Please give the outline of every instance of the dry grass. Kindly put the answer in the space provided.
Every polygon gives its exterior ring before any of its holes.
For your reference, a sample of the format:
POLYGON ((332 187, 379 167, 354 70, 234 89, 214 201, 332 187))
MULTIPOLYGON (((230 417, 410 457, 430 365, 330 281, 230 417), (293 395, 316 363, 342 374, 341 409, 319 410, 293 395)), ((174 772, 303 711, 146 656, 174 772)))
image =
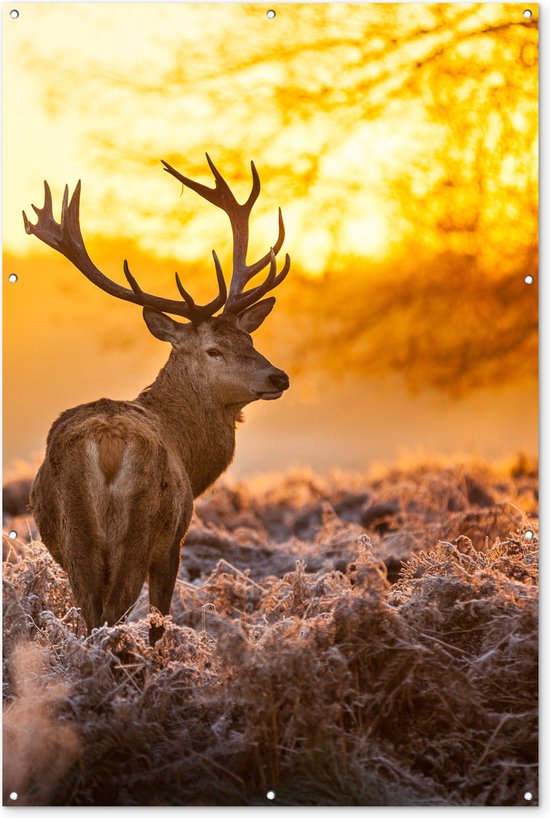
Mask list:
MULTIPOLYGON (((86 636, 65 576, 39 542, 24 538, 7 545, 4 568, 5 741, 10 745, 4 772, 4 795, 16 789, 21 805, 216 805, 267 804, 265 792, 272 787, 279 805, 523 805, 526 790, 537 796, 537 474, 522 460, 500 474, 484 466, 428 465, 396 469, 374 477, 339 475, 324 479, 303 473, 218 488, 197 504, 165 637, 153 648, 149 648, 143 595, 129 622, 86 636)), ((21 508, 14 509, 19 532, 26 532, 21 508)))

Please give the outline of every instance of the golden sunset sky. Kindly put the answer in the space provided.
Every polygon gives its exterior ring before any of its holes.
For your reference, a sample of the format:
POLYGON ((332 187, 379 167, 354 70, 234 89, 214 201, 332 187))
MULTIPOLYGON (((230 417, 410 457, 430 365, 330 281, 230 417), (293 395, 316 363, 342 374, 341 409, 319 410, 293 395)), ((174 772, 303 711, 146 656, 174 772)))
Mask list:
POLYGON ((4 457, 8 471, 16 460, 40 460, 49 426, 62 409, 102 396, 130 398, 154 378, 169 351, 147 333, 138 308, 102 294, 58 254, 24 232, 21 211, 43 203, 43 179, 50 182, 58 215, 64 185, 82 180, 81 227, 92 258, 105 273, 123 283, 123 258, 144 289, 175 298, 175 269, 199 300, 211 298, 215 286, 210 253, 215 247, 228 276, 231 239, 227 217, 162 171, 161 158, 207 185, 212 183, 204 155, 208 152, 242 202, 249 193, 251 158, 259 170, 263 189, 251 219, 250 258, 263 254, 276 239, 278 206, 282 206, 293 269, 278 293, 278 307, 255 338, 257 346, 291 375, 292 389, 280 402, 250 406, 238 438, 235 474, 301 466, 361 468, 402 454, 472 454, 496 458, 537 450, 537 5, 532 20, 525 20, 521 4, 281 4, 270 21, 264 4, 25 4, 14 21, 3 6, 4 457))

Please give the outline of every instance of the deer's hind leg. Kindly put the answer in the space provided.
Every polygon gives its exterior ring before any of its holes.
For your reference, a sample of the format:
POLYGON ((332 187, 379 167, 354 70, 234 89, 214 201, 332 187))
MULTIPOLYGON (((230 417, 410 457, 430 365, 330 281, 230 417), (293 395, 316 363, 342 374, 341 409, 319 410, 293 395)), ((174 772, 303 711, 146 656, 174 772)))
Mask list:
POLYGON ((146 578, 146 565, 126 565, 119 563, 116 570, 110 576, 109 589, 101 615, 102 622, 106 622, 110 626, 114 625, 130 612, 137 600, 146 578))
MULTIPOLYGON (((188 478, 181 475, 174 476, 175 493, 170 501, 158 504, 157 531, 160 532, 151 555, 148 578, 150 607, 156 609, 164 616, 169 614, 180 561, 181 545, 190 524, 193 507, 193 493, 188 478)), ((165 629, 161 626, 150 627, 149 638, 150 644, 154 645, 162 635, 165 629)))
POLYGON ((129 612, 137 600, 145 581, 150 559, 153 533, 147 511, 137 495, 132 502, 128 516, 128 525, 120 539, 115 538, 105 544, 107 559, 109 566, 109 574, 101 619, 109 625, 114 625, 129 612))
POLYGON ((64 548, 64 561, 73 594, 87 626, 88 633, 101 626, 103 603, 106 587, 106 568, 99 544, 84 534, 73 534, 69 548, 64 548))
POLYGON ((66 571, 61 542, 61 523, 58 511, 59 500, 55 491, 50 483, 44 463, 39 470, 33 483, 29 499, 29 504, 42 541, 55 561, 66 571))
MULTIPOLYGON (((156 609, 164 616, 169 613, 179 567, 181 544, 187 528, 182 528, 175 537, 169 550, 166 554, 153 557, 149 571, 149 596, 150 606, 156 609)), ((149 638, 150 644, 154 645, 162 635, 164 631, 163 626, 154 626, 150 628, 149 638)))

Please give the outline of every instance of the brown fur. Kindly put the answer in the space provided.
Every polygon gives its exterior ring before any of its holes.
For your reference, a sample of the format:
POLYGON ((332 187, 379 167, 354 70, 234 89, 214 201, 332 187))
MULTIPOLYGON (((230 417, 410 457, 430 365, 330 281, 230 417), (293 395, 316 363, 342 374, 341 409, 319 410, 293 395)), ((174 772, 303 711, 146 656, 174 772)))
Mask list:
MULTIPOLYGON (((113 625, 133 606, 148 576, 150 604, 162 613, 168 614, 178 569, 181 543, 189 525, 194 498, 203 492, 228 466, 234 454, 236 422, 244 405, 268 395, 280 396, 288 384, 287 378, 254 349, 245 320, 227 314, 196 325, 181 325, 161 313, 146 313, 147 324, 156 337, 171 341, 172 353, 155 381, 133 401, 100 400, 70 409, 56 419, 48 435, 46 455, 32 488, 31 505, 44 543, 67 573, 89 631, 105 622, 113 625), (287 380, 279 391, 274 390, 273 377, 287 380), (222 357, 212 358, 208 353, 214 347, 222 357)), ((158 640, 163 628, 151 629, 151 642, 158 640)))
POLYGON ((107 486, 111 483, 121 467, 122 456, 125 446, 124 440, 116 435, 110 434, 108 431, 104 433, 100 432, 97 439, 98 447, 98 460, 99 466, 104 475, 107 486))

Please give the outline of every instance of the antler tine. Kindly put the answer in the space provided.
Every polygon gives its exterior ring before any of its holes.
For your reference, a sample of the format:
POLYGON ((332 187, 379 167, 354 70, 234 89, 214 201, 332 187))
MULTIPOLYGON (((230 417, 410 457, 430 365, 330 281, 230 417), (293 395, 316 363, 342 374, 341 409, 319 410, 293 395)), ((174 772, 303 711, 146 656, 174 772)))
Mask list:
POLYGON ((203 198, 220 207, 222 207, 221 201, 219 200, 217 188, 210 188, 183 175, 164 160, 161 160, 165 171, 172 175, 182 183, 197 193, 203 198))
MULTIPOLYGON (((51 190, 47 181, 44 179, 45 197, 45 202, 43 210, 47 210, 51 213, 53 208, 52 201, 52 197, 51 190)), ((76 186, 79 187, 80 185, 80 179, 76 186)), ((33 204, 33 210, 34 208, 36 213, 37 211, 33 204)))
POLYGON ((131 288, 136 297, 140 300, 146 298, 146 294, 142 290, 137 281, 130 271, 128 263, 126 259, 123 262, 123 269, 125 277, 130 285, 131 288))
POLYGON ((251 170, 253 181, 251 192, 245 204, 245 205, 250 211, 258 197, 261 189, 261 185, 259 176, 254 163, 251 159, 251 170))
POLYGON ((227 291, 222 269, 216 253, 212 251, 214 259, 218 285, 218 295, 210 302, 203 306, 197 306, 193 298, 185 289, 182 284, 178 272, 175 273, 176 283, 179 291, 186 302, 190 311, 195 316, 194 321, 200 321, 212 317, 225 303, 227 296, 227 291))
POLYGON ((276 259, 273 247, 270 252, 270 268, 267 276, 263 283, 247 291, 235 296, 227 301, 224 311, 239 314, 253 304, 260 300, 265 294, 274 289, 285 279, 290 269, 291 260, 289 255, 286 253, 285 263, 281 271, 276 276, 276 259))
MULTIPOLYGON (((64 190, 61 209, 61 230, 63 234, 65 225, 67 224, 67 215, 69 199, 69 189, 66 183, 64 190)), ((69 233, 70 231, 70 224, 69 226, 69 233)), ((75 190, 76 193, 76 187, 75 190)))
POLYGON ((215 250, 212 250, 212 253, 214 261, 219 289, 219 293, 216 299, 213 300, 209 306, 214 307, 215 304, 214 312, 221 308, 225 304, 227 297, 227 289, 225 280, 220 262, 215 250))
POLYGON ((210 157, 206 152, 206 159, 216 181, 216 186, 215 190, 219 193, 220 207, 226 211, 231 216, 228 209, 233 208, 237 211, 243 211, 249 214, 253 206, 259 195, 261 186, 259 177, 253 161, 251 161, 251 169, 253 182, 251 191, 247 200, 244 204, 239 204, 226 181, 216 167, 210 157))
POLYGON ((205 315, 201 312, 199 317, 197 313, 189 308, 189 304, 174 300, 156 296, 143 291, 130 271, 127 261, 124 261, 124 273, 131 289, 122 286, 105 276, 92 262, 85 247, 81 231, 79 217, 81 182, 77 184, 70 200, 67 185, 64 192, 61 211, 61 219, 59 223, 53 218, 52 197, 50 187, 45 180, 45 200, 43 208, 32 206, 38 218, 37 224, 32 224, 23 210, 23 219, 26 232, 36 237, 62 254, 94 284, 109 294, 132 303, 177 315, 192 321, 204 320, 205 315))
MULTIPOLYGON (((40 209, 32 203, 31 206, 35 212, 38 216, 44 212, 52 213, 52 197, 50 188, 46 180, 44 180, 44 196, 45 200, 44 207, 40 209)), ((27 219, 26 221, 26 226, 31 227, 27 219)))
POLYGON ((178 272, 175 273, 176 284, 181 295, 191 311, 195 310, 196 306, 195 302, 191 295, 185 290, 181 282, 178 272))
POLYGON ((283 280, 288 271, 288 266, 283 274, 278 276, 271 272, 272 255, 277 255, 284 243, 285 231, 281 209, 278 210, 278 234, 276 242, 270 250, 257 261, 250 265, 246 263, 249 233, 249 219, 252 208, 260 193, 261 185, 259 175, 253 161, 251 163, 252 187, 246 202, 240 204, 207 152, 207 162, 215 180, 215 188, 210 188, 182 174, 165 161, 161 160, 165 170, 204 198, 226 212, 231 223, 233 238, 233 268, 228 298, 223 311, 236 312, 245 308, 242 304, 249 305, 283 280), (249 281, 269 264, 270 268, 267 278, 262 284, 248 291, 246 295, 246 301, 242 299, 243 290, 249 281))
POLYGON ((253 264, 247 267, 247 273, 246 278, 241 287, 241 280, 232 280, 230 290, 230 298, 239 294, 247 283, 256 275, 270 263, 271 252, 277 255, 283 244, 285 236, 285 230, 281 208, 278 208, 278 236, 274 245, 263 257, 253 264))
POLYGON ((25 231, 30 235, 34 234, 43 241, 54 249, 58 249, 62 238, 61 226, 56 223, 53 217, 52 198, 51 191, 47 181, 44 181, 44 206, 40 208, 33 204, 30 204, 38 218, 38 224, 32 225, 23 210, 23 216, 25 231))
POLYGON ((260 192, 260 183, 259 176, 253 162, 251 164, 253 183, 251 191, 247 200, 243 205, 239 204, 229 186, 212 161, 208 153, 206 153, 206 159, 216 181, 215 187, 211 188, 188 177, 176 170, 166 160, 161 160, 165 171, 172 175, 182 183, 213 204, 224 210, 232 219, 231 211, 245 210, 249 213, 260 192))

